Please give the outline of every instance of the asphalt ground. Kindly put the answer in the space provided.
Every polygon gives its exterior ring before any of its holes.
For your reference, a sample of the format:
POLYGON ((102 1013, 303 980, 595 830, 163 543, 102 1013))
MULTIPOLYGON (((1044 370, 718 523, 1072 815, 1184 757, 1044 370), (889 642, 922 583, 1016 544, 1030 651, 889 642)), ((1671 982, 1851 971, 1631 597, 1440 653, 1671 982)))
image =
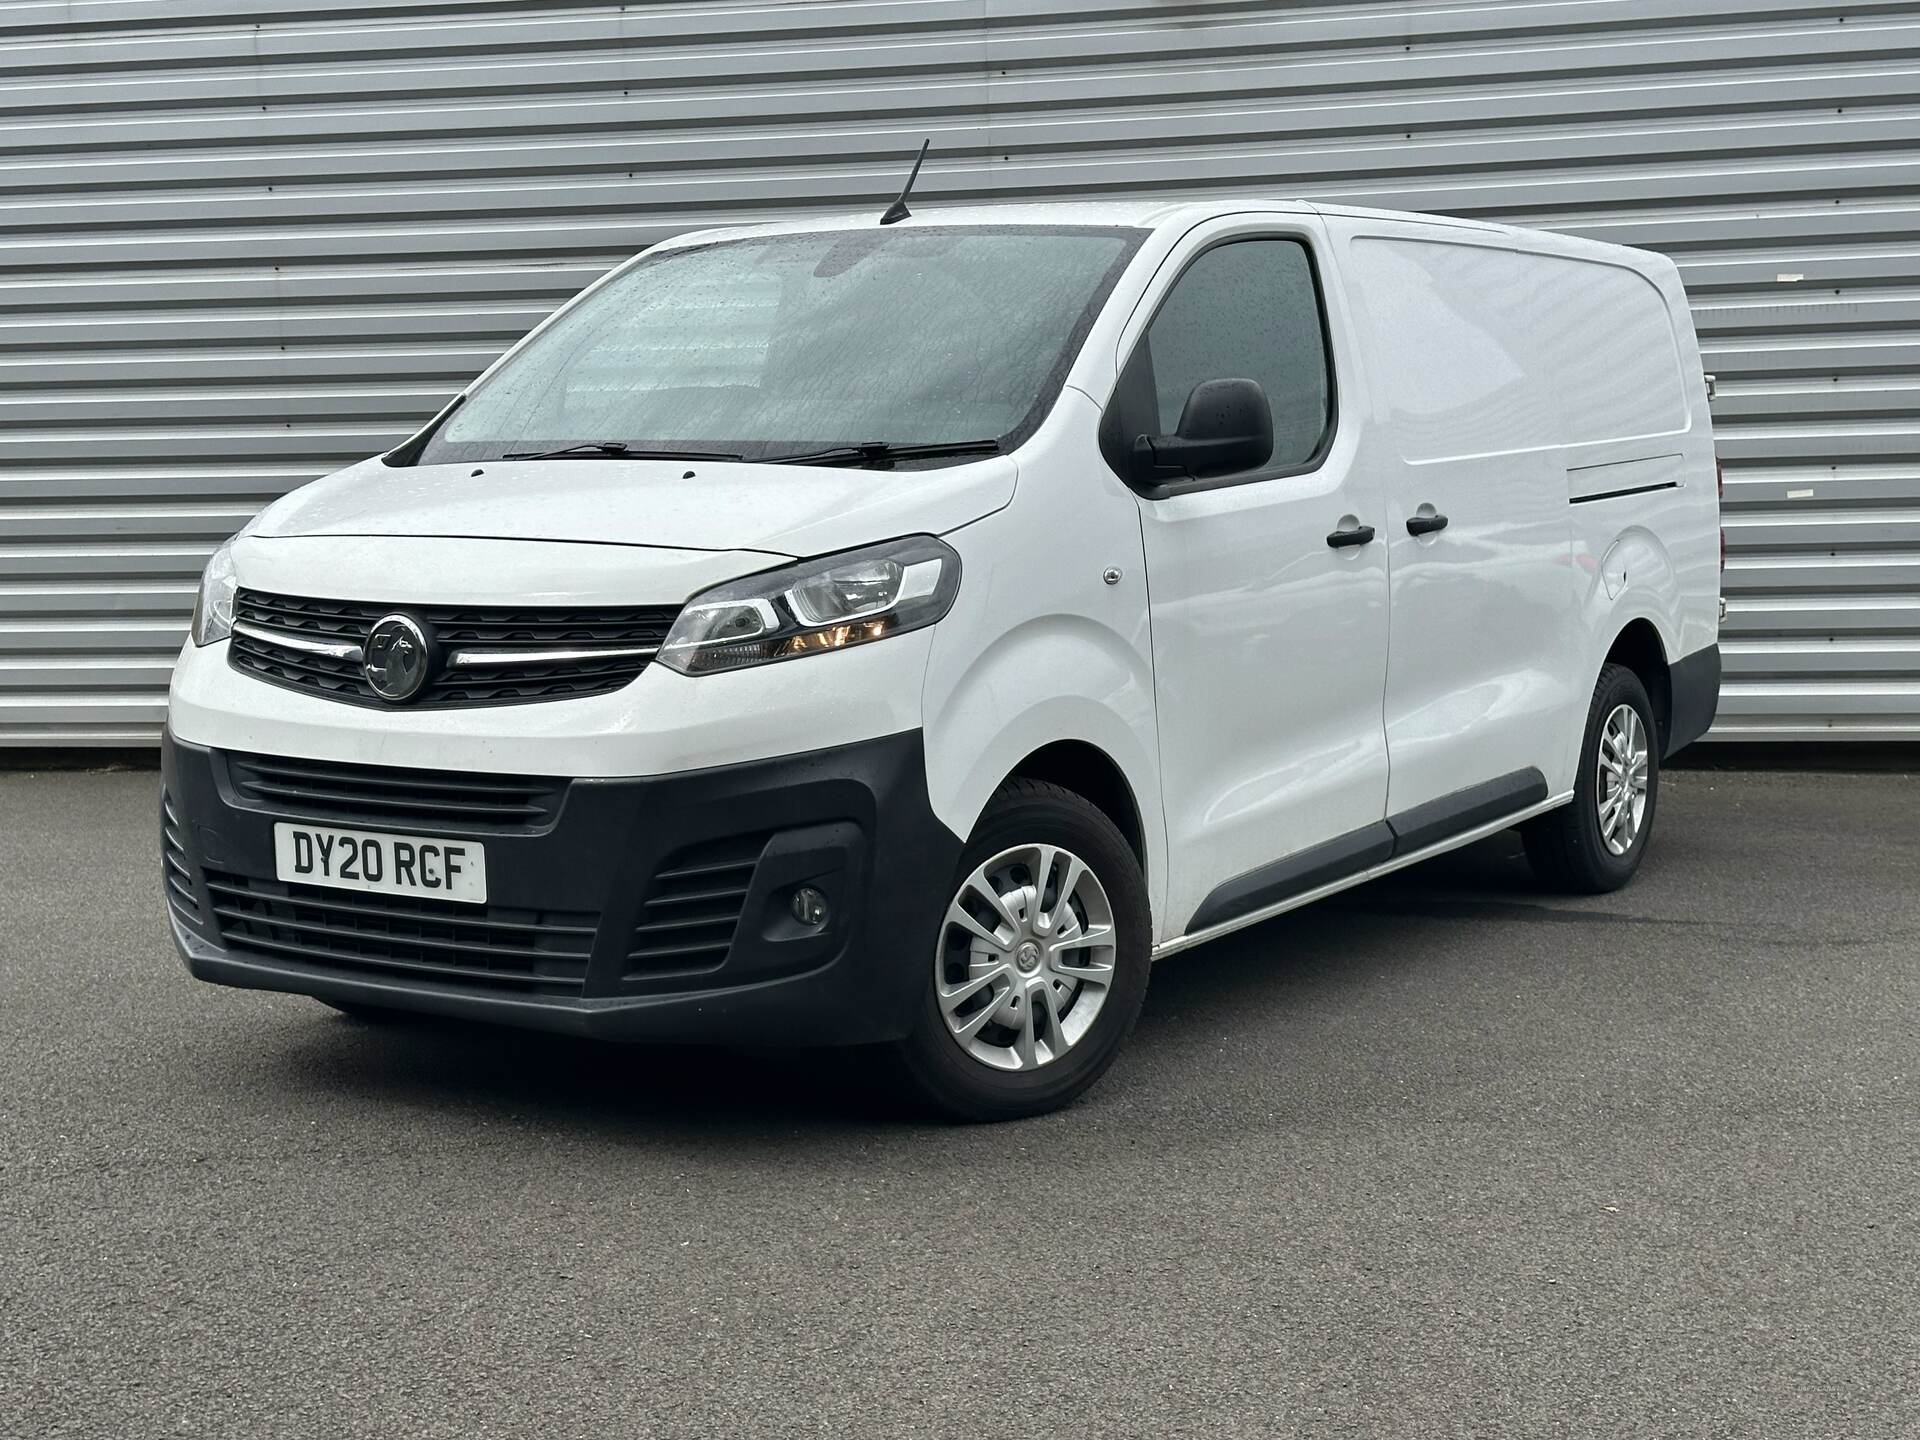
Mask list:
POLYGON ((542 1437, 833 1435, 1916 1436, 1920 1422, 1920 781, 1906 774, 1667 774, 1654 847, 1634 886, 1599 900, 1541 898, 1508 836, 1165 962, 1129 1050, 1101 1087, 1069 1112, 1013 1126, 954 1130, 912 1121, 846 1056, 626 1049, 450 1026, 369 1028, 305 1000, 200 986, 174 960, 158 896, 153 773, 0 776, 0 1435, 542 1437))

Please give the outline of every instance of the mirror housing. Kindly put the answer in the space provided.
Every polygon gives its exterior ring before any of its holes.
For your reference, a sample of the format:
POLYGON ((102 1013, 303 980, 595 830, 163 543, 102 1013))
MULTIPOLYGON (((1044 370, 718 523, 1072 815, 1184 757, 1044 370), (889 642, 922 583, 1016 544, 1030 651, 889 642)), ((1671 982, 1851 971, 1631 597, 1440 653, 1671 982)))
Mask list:
POLYGON ((1270 460, 1273 448, 1272 418, 1268 402, 1260 383, 1248 378, 1224 378, 1202 382, 1191 391, 1174 435, 1139 435, 1133 442, 1131 457, 1134 476, 1139 483, 1162 483, 1183 478, 1201 479, 1256 468, 1270 460))

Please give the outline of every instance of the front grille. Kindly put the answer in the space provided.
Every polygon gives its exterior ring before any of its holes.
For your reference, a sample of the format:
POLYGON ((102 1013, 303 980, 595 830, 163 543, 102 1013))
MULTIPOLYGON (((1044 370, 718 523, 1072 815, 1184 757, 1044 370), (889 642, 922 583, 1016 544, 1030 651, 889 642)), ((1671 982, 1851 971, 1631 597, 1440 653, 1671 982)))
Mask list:
POLYGON ((181 823, 172 805, 170 794, 163 789, 161 800, 163 871, 167 899, 172 908, 184 918, 197 923, 202 919, 202 911, 197 897, 193 867, 187 856, 181 832, 181 823))
POLYGON ((578 994, 583 988, 598 916, 585 912, 546 912, 460 904, 288 884, 208 871, 207 885, 223 943, 237 949, 356 971, 398 974, 525 993, 531 989, 578 994))
POLYGON ((550 825, 559 811, 565 782, 544 778, 342 764, 332 762, 230 753, 226 757, 227 773, 240 804, 310 818, 434 831, 450 828, 529 832, 550 825))
POLYGON ((412 707, 442 708, 531 702, 610 693, 632 682, 649 664, 650 654, 603 655, 535 662, 520 658, 558 651, 653 650, 663 642, 679 610, 672 606, 602 608, 437 606, 313 599, 242 589, 236 595, 234 622, 279 634, 284 640, 236 629, 229 651, 232 666, 270 682, 355 704, 386 705, 367 682, 359 660, 323 654, 292 642, 302 640, 361 646, 377 620, 399 612, 412 617, 439 645, 443 661, 418 696, 407 702, 412 707), (500 658, 493 664, 456 666, 450 661, 461 650, 500 658))
POLYGON ((628 974, 715 968, 725 961, 746 902, 756 867, 770 835, 759 833, 710 842, 671 853, 655 872, 633 934, 627 960, 628 974))

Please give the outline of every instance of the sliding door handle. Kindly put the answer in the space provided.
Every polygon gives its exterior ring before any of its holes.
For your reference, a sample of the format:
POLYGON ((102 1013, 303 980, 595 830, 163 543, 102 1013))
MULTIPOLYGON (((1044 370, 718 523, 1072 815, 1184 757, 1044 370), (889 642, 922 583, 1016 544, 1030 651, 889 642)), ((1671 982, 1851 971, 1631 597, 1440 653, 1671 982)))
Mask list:
POLYGON ((1366 545, 1374 539, 1376 533, 1374 527, 1365 525, 1357 525, 1350 528, 1333 531, 1326 538, 1326 543, 1332 548, 1340 548, 1366 545))
POLYGON ((1448 517, 1443 514, 1416 514, 1408 519, 1406 523, 1407 532, 1412 536, 1421 536, 1445 530, 1449 522, 1448 517))

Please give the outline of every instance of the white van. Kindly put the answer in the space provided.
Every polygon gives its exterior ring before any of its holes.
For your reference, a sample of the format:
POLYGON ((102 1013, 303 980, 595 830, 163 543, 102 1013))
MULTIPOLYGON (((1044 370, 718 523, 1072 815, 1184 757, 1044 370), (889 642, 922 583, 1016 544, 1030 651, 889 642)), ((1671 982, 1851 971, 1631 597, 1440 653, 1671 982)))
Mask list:
POLYGON ((1705 380, 1676 268, 1658 255, 1482 224, 1290 202, 1002 207, 708 231, 653 248, 597 283, 502 358, 413 440, 280 499, 213 558, 174 678, 164 759, 164 872, 174 936, 194 976, 306 995, 361 1016, 412 1010, 625 1039, 880 1045, 945 1113, 983 1119, 1038 1113, 1071 1100, 1106 1070, 1142 1008, 1151 961, 1512 825, 1548 885, 1592 893, 1624 884, 1650 843, 1661 759, 1708 728, 1718 693, 1718 501, 1705 380))

